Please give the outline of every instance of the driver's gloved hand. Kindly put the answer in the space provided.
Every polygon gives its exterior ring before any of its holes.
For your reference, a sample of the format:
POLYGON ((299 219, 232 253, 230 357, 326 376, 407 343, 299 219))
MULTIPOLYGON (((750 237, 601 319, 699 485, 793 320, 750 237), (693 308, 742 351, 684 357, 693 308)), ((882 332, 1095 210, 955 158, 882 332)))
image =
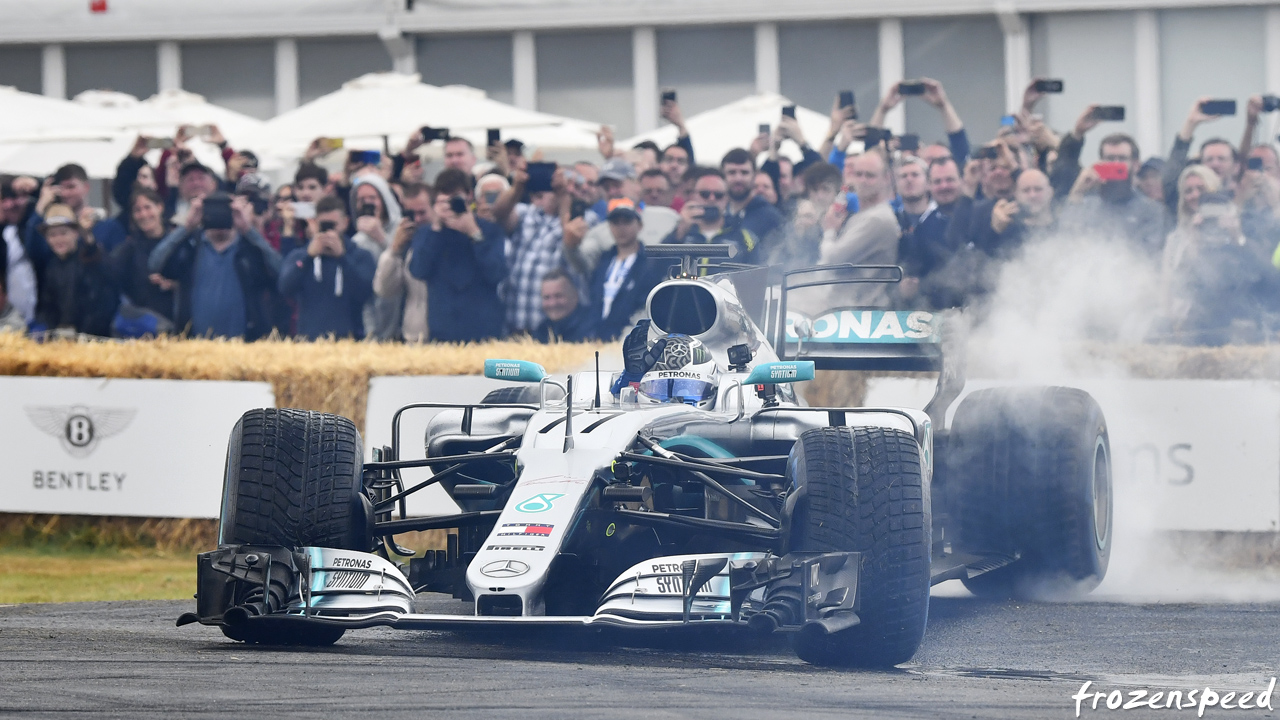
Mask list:
POLYGON ((611 388, 612 395, 618 395, 624 385, 639 382, 643 376, 661 358, 666 346, 666 339, 662 338, 655 342, 652 348, 648 348, 648 337, 651 321, 647 318, 639 321, 623 342, 624 371, 611 388))

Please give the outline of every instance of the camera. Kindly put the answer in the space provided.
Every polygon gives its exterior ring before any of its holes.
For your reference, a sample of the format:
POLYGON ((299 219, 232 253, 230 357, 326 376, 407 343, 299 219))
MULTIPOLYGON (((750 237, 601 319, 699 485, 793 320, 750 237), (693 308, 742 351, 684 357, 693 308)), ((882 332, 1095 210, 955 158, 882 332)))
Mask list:
POLYGON ((919 136, 915 134, 905 134, 899 137, 899 150, 917 152, 919 148, 919 136))
POLYGON ((364 203, 358 208, 357 217, 373 216, 377 216, 377 210, 375 205, 371 203, 364 203))
POLYGON ((1262 112, 1274 112, 1280 109, 1280 97, 1273 95, 1264 95, 1262 98, 1262 112))
POLYGON ((889 141, 893 136, 892 131, 884 128, 867 127, 863 139, 865 147, 870 148, 881 143, 889 141))
POLYGON ((1064 84, 1062 80, 1058 79, 1041 79, 1034 82, 1034 90, 1041 93, 1054 94, 1063 92, 1064 84))
POLYGON ((326 232, 335 231, 337 227, 337 222, 330 220, 318 222, 318 228, 319 232, 326 232))
POLYGON ((232 229, 233 223, 230 196, 224 193, 214 193, 204 198, 202 213, 202 224, 205 229, 221 230, 232 229))
POLYGON ((1100 106, 1095 108, 1091 115, 1092 119, 1100 121, 1123 121, 1125 118, 1125 106, 1100 106))
POLYGON ((996 160, 999 156, 999 152, 997 147, 993 145, 978 148, 973 153, 973 158, 980 160, 996 160))
POLYGON ((715 222, 721 218, 721 212, 719 207, 714 205, 706 205, 703 209, 700 219, 710 222, 715 222))
POLYGON ((456 215, 463 215, 467 213, 468 209, 466 201, 462 197, 456 196, 450 197, 449 204, 450 210, 456 215))
POLYGON ((898 91, 900 95, 906 96, 913 95, 918 96, 924 94, 926 89, 925 85, 922 81, 916 80, 901 81, 898 85, 898 91))

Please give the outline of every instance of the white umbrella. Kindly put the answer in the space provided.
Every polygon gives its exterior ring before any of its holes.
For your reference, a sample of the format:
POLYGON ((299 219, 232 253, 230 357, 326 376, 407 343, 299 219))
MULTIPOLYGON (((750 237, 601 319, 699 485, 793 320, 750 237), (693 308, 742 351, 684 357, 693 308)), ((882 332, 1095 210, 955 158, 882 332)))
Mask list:
POLYGON ((10 86, 0 86, 0 140, 18 137, 24 137, 49 132, 79 130, 90 127, 103 129, 110 126, 111 120, 109 113, 101 108, 88 107, 67 101, 20 91, 10 86))
POLYGON ((208 102, 203 96, 181 90, 165 90, 143 101, 141 105, 161 113, 175 124, 174 133, 178 124, 197 126, 212 124, 217 125, 232 147, 239 148, 261 132, 266 123, 258 119, 208 102))
POLYGON ((348 148, 381 149, 384 136, 396 144, 403 144, 414 131, 424 126, 449 129, 452 134, 475 135, 482 140, 486 128, 502 128, 505 136, 518 128, 553 127, 564 123, 564 118, 517 108, 488 98, 480 91, 463 92, 456 88, 443 88, 422 83, 418 74, 372 73, 347 82, 341 89, 269 120, 248 146, 263 154, 272 154, 282 157, 299 157, 312 140, 318 137, 342 138, 348 148))
MULTIPOLYGON (((702 165, 718 165, 725 153, 734 148, 748 148, 759 132, 759 125, 766 124, 776 128, 783 107, 792 104, 787 98, 776 94, 759 94, 746 97, 717 108, 686 118, 685 122, 694 148, 695 158, 702 165)), ((796 107, 796 118, 806 139, 815 149, 824 138, 830 122, 827 115, 802 107, 796 107)), ((677 131, 674 126, 668 125, 652 131, 640 134, 617 143, 617 149, 627 149, 642 141, 651 140, 663 148, 677 141, 677 131)), ((786 141, 780 151, 793 160, 799 160, 802 154, 794 143, 786 141)))

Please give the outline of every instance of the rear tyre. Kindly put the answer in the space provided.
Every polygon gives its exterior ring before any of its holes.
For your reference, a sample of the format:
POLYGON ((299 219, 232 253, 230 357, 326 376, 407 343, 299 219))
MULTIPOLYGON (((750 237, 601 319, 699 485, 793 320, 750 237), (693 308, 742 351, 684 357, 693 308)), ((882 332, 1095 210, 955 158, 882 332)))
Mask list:
POLYGON ((964 581, 968 590, 984 598, 1063 599, 1085 595, 1102 581, 1109 563, 1112 531, 1112 480, 1108 430, 1101 408, 1088 393, 1074 388, 1045 387, 1041 388, 998 388, 972 393, 957 409, 950 432, 951 465, 957 486, 958 544, 967 552, 1022 556, 1011 564, 964 581))
POLYGON ((791 516, 791 550, 797 551, 864 553, 858 585, 860 625, 829 635, 795 634, 794 647, 801 660, 820 665, 888 667, 910 660, 922 640, 927 620, 930 580, 931 515, 928 489, 922 473, 920 449, 913 435, 898 430, 869 427, 828 427, 804 431, 790 453, 787 472, 799 494, 791 516))
MULTIPOLYGON (((313 546, 362 551, 371 549, 371 507, 362 489, 362 442, 351 420, 336 415, 292 409, 259 409, 246 412, 233 428, 228 447, 219 538, 220 544, 251 544, 293 547, 313 546)), ((256 629, 242 627, 223 630, 228 637, 247 642, 274 644, 331 644, 342 636, 342 628, 321 627, 256 629)))

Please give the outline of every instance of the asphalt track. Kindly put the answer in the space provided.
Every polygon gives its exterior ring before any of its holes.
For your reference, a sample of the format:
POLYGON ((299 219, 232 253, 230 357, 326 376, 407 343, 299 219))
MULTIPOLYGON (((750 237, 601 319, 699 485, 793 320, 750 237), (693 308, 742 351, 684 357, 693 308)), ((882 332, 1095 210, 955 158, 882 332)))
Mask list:
MULTIPOLYGON (((708 718, 1062 718, 1076 715, 1072 696, 1089 680, 1093 692, 1214 688, 1215 692, 1261 690, 1280 669, 1280 604, 1021 604, 935 596, 925 643, 911 663, 893 671, 836 671, 799 663, 783 642, 744 642, 722 638, 632 637, 624 646, 590 633, 474 635, 377 629, 349 632, 337 646, 320 650, 266 649, 230 642, 215 629, 194 626, 177 629, 172 622, 191 602, 94 603, 0 606, 0 716, 183 717, 215 715, 231 718, 501 717, 708 718)), ((1196 717, 1196 709, 1106 711, 1105 698, 1093 712, 1086 701, 1082 717, 1196 717)), ((1280 718, 1276 710, 1209 710, 1205 717, 1280 718)), ((440 611, 435 601, 420 609, 440 611)))

